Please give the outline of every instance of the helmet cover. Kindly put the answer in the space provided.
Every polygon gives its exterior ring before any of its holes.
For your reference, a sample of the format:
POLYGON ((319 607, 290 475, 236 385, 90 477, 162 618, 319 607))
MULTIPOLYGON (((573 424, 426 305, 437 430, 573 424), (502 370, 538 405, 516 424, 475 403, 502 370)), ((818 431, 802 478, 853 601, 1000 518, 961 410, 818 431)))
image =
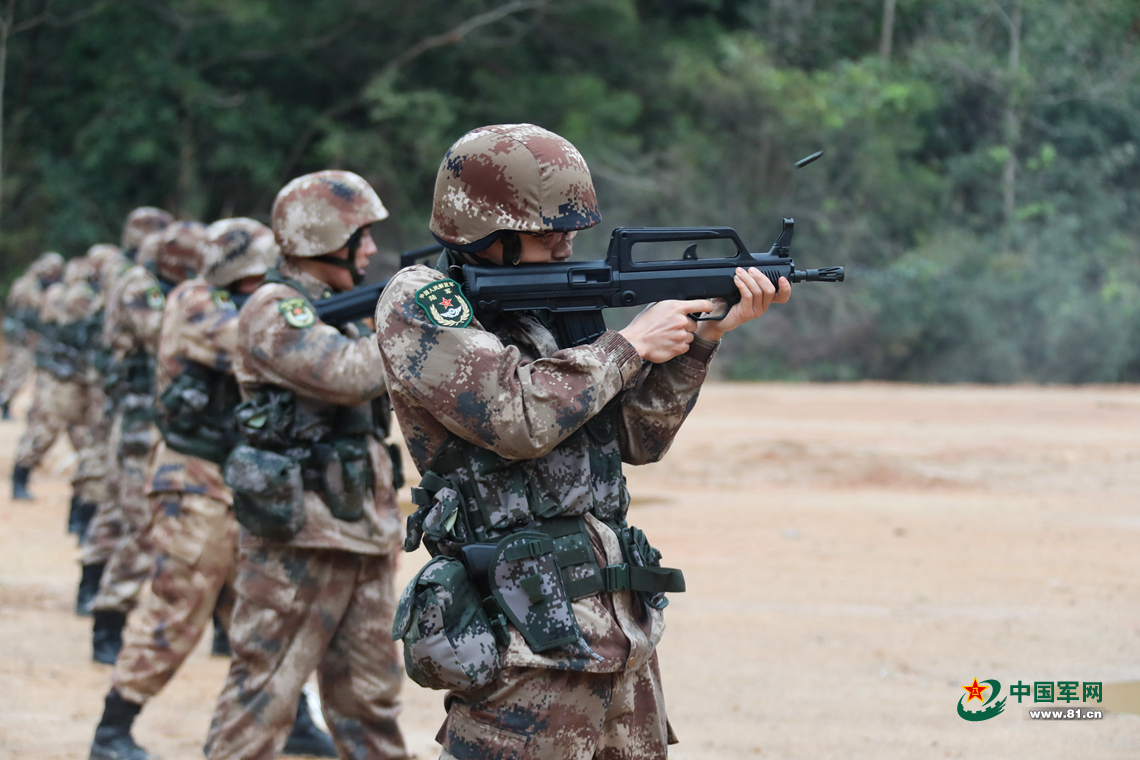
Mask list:
POLYGON ((301 176, 288 183, 277 195, 272 209, 272 229, 282 255, 311 258, 325 255, 343 248, 355 232, 362 227, 387 218, 388 213, 373 188, 359 175, 345 171, 329 170, 301 176))
POLYGON ((30 268, 31 273, 39 279, 42 283, 49 284, 58 280, 62 277, 64 268, 64 259, 59 253, 53 252, 45 252, 38 257, 33 263, 30 268))
POLYGON ((591 175, 583 157, 571 143, 553 132, 531 124, 482 126, 465 134, 448 150, 437 173, 430 229, 436 238, 449 247, 476 253, 492 244, 503 230, 538 233, 556 231, 563 232, 585 229, 596 225, 601 219, 591 175))
POLYGON ((160 233, 156 250, 155 264, 158 275, 169 282, 176 283, 195 277, 202 268, 202 249, 205 238, 206 226, 200 222, 190 221, 172 223, 160 233))
POLYGON ((129 213, 124 225, 122 235, 122 248, 127 251, 138 249, 146 235, 159 231, 174 221, 173 215, 161 209, 153 207, 140 207, 129 213))
POLYGON ((249 218, 234 218, 215 222, 207 228, 203 252, 203 276, 212 286, 224 288, 246 277, 265 274, 279 257, 279 250, 272 231, 261 223, 249 218))

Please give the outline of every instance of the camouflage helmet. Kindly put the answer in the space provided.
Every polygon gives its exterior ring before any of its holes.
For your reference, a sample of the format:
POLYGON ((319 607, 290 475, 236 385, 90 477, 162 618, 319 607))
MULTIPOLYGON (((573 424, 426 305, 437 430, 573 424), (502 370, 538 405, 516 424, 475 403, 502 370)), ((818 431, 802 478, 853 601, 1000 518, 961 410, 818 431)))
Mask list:
POLYGON ((64 284, 69 286, 84 282, 90 283, 97 280, 98 274, 94 263, 89 259, 85 257, 77 257, 68 261, 65 266, 63 280, 64 284))
POLYGON ((30 272, 44 284, 49 284, 57 281, 62 277, 65 263, 63 258, 59 253, 53 252, 45 252, 37 258, 30 268, 30 272))
POLYGON ((448 150, 437 173, 430 229, 435 237, 447 247, 472 253, 487 249, 505 229, 520 232, 567 232, 593 227, 601 218, 590 173, 585 160, 569 141, 543 128, 530 124, 482 126, 465 134, 448 150))
POLYGON ((135 259, 135 264, 153 269, 157 260, 158 250, 162 243, 163 237, 163 230, 153 232, 149 233, 143 237, 138 247, 135 259))
POLYGON ((128 251, 138 249, 146 236, 153 232, 159 231, 174 221, 173 216, 164 210, 153 207, 140 207, 129 213, 124 225, 122 235, 122 248, 128 251))
POLYGON ((388 213, 373 188, 361 176, 345 171, 323 171, 298 177, 287 184, 277 195, 272 210, 272 229, 282 254, 287 256, 313 258, 322 256, 343 248, 360 228, 388 217, 388 213))
POLYGON ((160 232, 155 259, 155 270, 160 277, 175 284, 194 277, 201 271, 203 250, 207 226, 197 221, 183 221, 171 224, 160 232))
POLYGON ((265 274, 278 258, 279 252, 272 230, 257 221, 246 218, 235 218, 215 222, 206 229, 203 253, 203 276, 212 286, 224 288, 246 277, 265 274))
POLYGON ((119 247, 111 244, 95 244, 88 249, 85 256, 93 265, 97 276, 101 275, 108 261, 111 261, 121 256, 119 247))

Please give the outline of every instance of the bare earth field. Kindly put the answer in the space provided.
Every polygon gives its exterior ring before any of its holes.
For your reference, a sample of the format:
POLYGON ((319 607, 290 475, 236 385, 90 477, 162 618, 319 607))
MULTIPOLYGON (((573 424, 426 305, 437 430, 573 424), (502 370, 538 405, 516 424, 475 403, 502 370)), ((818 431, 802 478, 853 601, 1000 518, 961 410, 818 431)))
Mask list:
MULTIPOLYGON (((670 565, 685 569, 689 592, 673 597, 660 653, 671 722, 681 740, 674 758, 1115 758, 1140 758, 1140 605, 1140 388, 936 387, 896 385, 710 384, 664 463, 630 470, 631 522, 644 529, 670 565), (986 722, 966 722, 955 708, 972 679, 1001 681, 1003 699, 1014 682, 1104 682, 1106 712, 1100 721, 1030 721, 1031 698, 986 722)), ((32 481, 35 503, 10 503, 7 479, 21 422, 0 423, 0 758, 85 758, 110 672, 89 660, 90 622, 71 613, 78 572, 74 539, 64 535, 69 450, 61 443, 32 481)), ((143 713, 134 732, 142 744, 167 760, 197 759, 227 662, 209 657, 204 642, 183 671, 143 713)), ((441 696, 408 682, 403 723, 413 749, 423 759, 439 754, 432 739, 443 717, 441 696)), ((427 559, 423 551, 403 559, 401 583, 427 559)))

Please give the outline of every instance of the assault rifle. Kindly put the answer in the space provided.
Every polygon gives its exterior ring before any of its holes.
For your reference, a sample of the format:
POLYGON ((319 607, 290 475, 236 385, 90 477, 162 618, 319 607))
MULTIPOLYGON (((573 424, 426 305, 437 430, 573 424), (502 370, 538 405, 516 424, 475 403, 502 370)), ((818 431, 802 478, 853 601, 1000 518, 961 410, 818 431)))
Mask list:
MULTIPOLYGON (((389 281, 385 281, 376 284, 361 286, 349 291, 316 301, 313 305, 318 317, 327 324, 334 326, 340 326, 353 321, 373 316, 381 293, 389 281)), ((411 266, 421 259, 443 250, 439 243, 400 253, 400 268, 411 266)))
POLYGON ((776 285, 782 276, 790 282, 843 282, 843 267, 797 270, 789 252, 795 225, 793 219, 784 219, 781 233, 769 251, 762 254, 749 253, 736 231, 727 227, 689 228, 616 228, 612 233, 605 260, 506 267, 463 265, 464 291, 479 318, 514 311, 545 311, 552 314, 555 335, 561 347, 572 347, 595 341, 606 329, 601 311, 608 308, 643 305, 663 300, 721 298, 728 302, 723 313, 694 320, 722 320, 730 307, 741 299, 733 278, 736 267, 756 267, 776 285), (690 243, 679 260, 634 260, 634 246, 641 243, 690 243), (735 256, 698 258, 700 241, 728 240, 735 246, 735 256))

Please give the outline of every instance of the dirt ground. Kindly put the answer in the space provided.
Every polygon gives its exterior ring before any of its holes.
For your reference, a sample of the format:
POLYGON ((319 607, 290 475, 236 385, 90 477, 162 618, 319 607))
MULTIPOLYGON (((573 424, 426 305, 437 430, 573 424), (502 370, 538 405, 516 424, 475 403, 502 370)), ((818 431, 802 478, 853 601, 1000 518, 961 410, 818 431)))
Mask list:
MULTIPOLYGON (((705 392, 664 463, 628 471, 634 502, 630 517, 665 554, 665 564, 685 569, 689 592, 674 596, 660 653, 671 722, 681 740, 672 758, 1137 758, 1140 752, 1140 561, 1140 388, 934 387, 897 385, 716 384, 705 392), (1014 682, 1104 682, 1103 720, 1030 721, 1028 700, 983 723, 962 720, 955 707, 972 679, 1001 681, 1004 697, 1014 682)), ((34 503, 10 503, 6 476, 22 423, 0 426, 0 758, 85 758, 110 671, 89 661, 90 622, 71 613, 78 572, 74 540, 65 535, 67 449, 61 444, 33 479, 34 503)), ((205 641, 175 680, 142 714, 135 729, 140 743, 167 760, 197 759, 227 662, 207 655, 205 641)), ((438 756, 433 737, 443 717, 441 696, 407 682, 403 724, 413 749, 422 759, 438 756)), ((423 552, 403 558, 402 580, 426 560, 423 552)))

